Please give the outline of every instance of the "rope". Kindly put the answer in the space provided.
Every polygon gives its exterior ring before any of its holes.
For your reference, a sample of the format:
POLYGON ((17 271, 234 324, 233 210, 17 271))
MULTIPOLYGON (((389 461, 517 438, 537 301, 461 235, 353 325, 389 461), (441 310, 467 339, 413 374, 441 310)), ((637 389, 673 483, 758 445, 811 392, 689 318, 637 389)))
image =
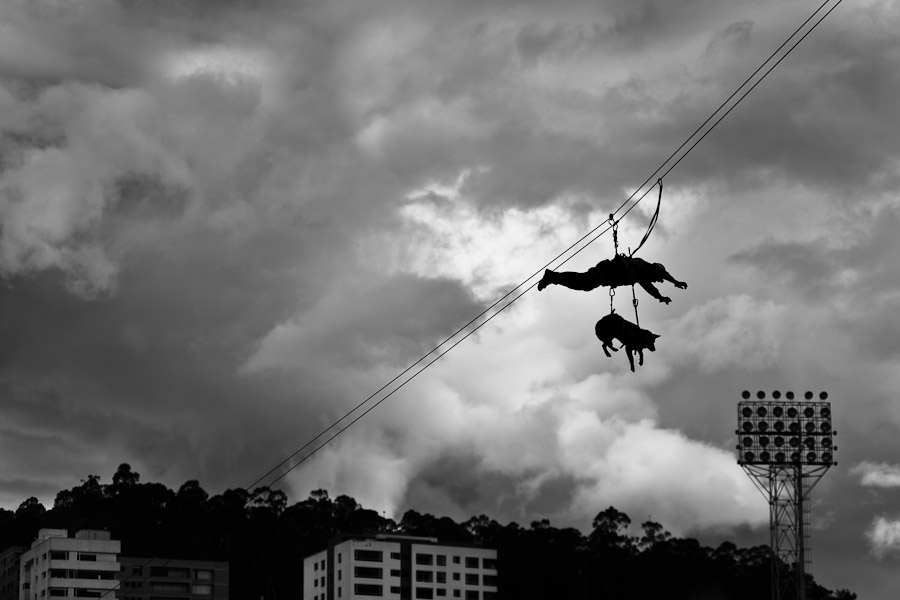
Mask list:
POLYGON ((628 254, 632 258, 636 252, 642 247, 649 237, 658 220, 661 204, 663 188, 663 182, 661 178, 656 182, 659 187, 659 195, 656 209, 650 220, 647 230, 637 247, 628 254))
POLYGON ((636 297, 634 285, 632 285, 633 301, 632 303, 634 308, 635 316, 635 324, 639 327, 638 304, 638 300, 636 297))
POLYGON ((608 220, 610 224, 613 232, 614 250, 614 257, 618 256, 618 238, 617 234, 618 222, 614 217, 614 214, 610 214, 608 220))
MULTIPOLYGON (((840 0, 823 15, 748 89, 741 94, 733 105, 723 114, 660 175, 661 171, 736 96, 831 0, 825 0, 746 80, 699 126, 688 137, 676 150, 672 152, 648 178, 610 215, 611 219, 632 202, 619 219, 624 218, 655 186, 648 188, 637 200, 633 200, 649 181, 658 176, 658 184, 669 173, 751 92, 844 0, 840 0)), ((248 487, 256 486, 357 411, 383 391, 511 296, 544 270, 555 264, 557 268, 561 267, 610 230, 617 221, 602 223, 593 228, 526 279, 508 292, 376 391, 326 428, 248 487), (556 262, 571 252, 569 256, 557 264, 556 262), (606 227, 597 233, 605 224, 606 227)), ((318 451, 395 393, 430 366, 536 286, 536 282, 527 287, 438 355, 423 366, 395 388, 340 429, 269 483, 270 487, 315 455, 318 451)))

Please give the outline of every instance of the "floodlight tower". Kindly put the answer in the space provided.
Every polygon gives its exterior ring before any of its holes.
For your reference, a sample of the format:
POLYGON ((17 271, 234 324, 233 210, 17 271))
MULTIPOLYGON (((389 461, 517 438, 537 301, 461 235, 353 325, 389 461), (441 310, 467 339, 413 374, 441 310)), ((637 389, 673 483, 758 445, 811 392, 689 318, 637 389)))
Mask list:
POLYGON ((770 505, 770 541, 772 556, 772 600, 806 600, 806 575, 811 565, 809 542, 810 538, 809 494, 832 465, 837 465, 833 457, 837 449, 833 442, 836 433, 832 426, 832 414, 827 392, 821 392, 816 402, 812 391, 805 392, 804 401, 794 401, 794 392, 786 391, 783 401, 781 392, 773 391, 769 400, 764 391, 757 392, 755 401, 749 391, 743 391, 738 407, 738 461, 770 505))

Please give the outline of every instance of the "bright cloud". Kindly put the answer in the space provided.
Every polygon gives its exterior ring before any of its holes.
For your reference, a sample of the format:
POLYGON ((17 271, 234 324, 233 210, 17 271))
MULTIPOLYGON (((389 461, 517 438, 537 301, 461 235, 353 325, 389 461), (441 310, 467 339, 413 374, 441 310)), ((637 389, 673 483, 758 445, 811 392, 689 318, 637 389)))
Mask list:
POLYGON ((900 520, 889 519, 883 516, 879 516, 874 519, 869 528, 866 532, 866 536, 871 546, 872 552, 880 559, 890 555, 900 555, 900 520))
MULTIPOLYGON (((310 438, 598 224, 809 14, 801 2, 439 2, 68 2, 33 0, 0 3, 0 375, 4 503, 53 492, 89 473, 111 473, 122 460, 171 486, 196 477, 212 491, 245 483, 310 438)), ((593 334, 593 323, 610 309, 606 291, 532 290, 290 476, 296 499, 318 486, 393 513, 409 508, 462 518, 481 513, 526 523, 540 516, 581 528, 610 503, 638 520, 649 514, 676 532, 764 524, 766 504, 733 460, 733 403, 742 389, 828 389, 845 446, 859 456, 890 456, 898 429, 898 168, 900 153, 900 11, 894 2, 866 0, 839 8, 666 177, 660 223, 641 253, 690 284, 664 306, 638 291, 641 325, 662 337, 635 374, 621 352, 608 359, 593 334)), ((884 500, 857 485, 895 487, 896 465, 866 462, 816 488, 815 514, 837 515, 813 542, 823 578, 845 563, 860 579, 823 581, 876 599, 870 573, 891 574, 867 554, 863 536, 877 510, 859 498, 884 500)), ((620 224, 620 249, 637 245, 655 204, 652 193, 620 224)), ((564 267, 581 272, 614 252, 607 234, 564 267)), ((869 533, 891 548, 894 517, 882 517, 869 533)), ((739 543, 765 543, 764 530, 732 529, 739 543)), ((630 289, 613 299, 622 316, 632 314, 630 289)))
POLYGON ((876 463, 864 461, 852 468, 850 472, 851 474, 860 476, 860 485, 867 486, 885 488, 891 488, 900 487, 900 466, 883 463, 876 463))
POLYGON ((760 301, 748 295, 740 295, 714 299, 703 305, 693 307, 675 321, 667 325, 666 334, 673 339, 690 340, 689 344, 682 344, 672 356, 673 360, 680 361, 689 360, 697 362, 702 370, 709 372, 738 364, 757 369, 770 365, 779 357, 784 331, 784 308, 771 301, 760 301))
MULTIPOLYGON (((501 326, 486 328, 467 344, 466 351, 446 356, 374 412, 353 441, 339 442, 327 455, 328 470, 320 464, 308 472, 296 474, 292 481, 297 490, 339 478, 351 488, 380 499, 379 509, 393 513, 401 506, 387 499, 401 498, 409 483, 429 473, 441 472, 441 464, 452 456, 471 465, 466 474, 454 473, 453 487, 472 490, 464 510, 473 511, 492 502, 478 480, 499 476, 514 478, 518 483, 513 493, 519 506, 544 495, 560 477, 576 482, 570 495, 556 499, 547 510, 556 520, 589 519, 603 506, 614 505, 637 514, 651 513, 673 531, 763 524, 768 514, 750 480, 736 466, 732 453, 659 426, 654 398, 634 385, 625 362, 605 361, 590 329, 571 322, 558 324, 559 330, 550 335, 528 307, 505 314, 501 326), (391 455, 410 477, 369 481, 367 491, 348 475, 358 467, 356 456, 383 453, 385 439, 391 455), (616 372, 587 375, 582 380, 567 374, 584 361, 610 366, 616 372)), ((554 299, 544 295, 539 304, 551 303, 554 299)), ((447 508, 451 513, 461 511, 458 505, 447 508)))

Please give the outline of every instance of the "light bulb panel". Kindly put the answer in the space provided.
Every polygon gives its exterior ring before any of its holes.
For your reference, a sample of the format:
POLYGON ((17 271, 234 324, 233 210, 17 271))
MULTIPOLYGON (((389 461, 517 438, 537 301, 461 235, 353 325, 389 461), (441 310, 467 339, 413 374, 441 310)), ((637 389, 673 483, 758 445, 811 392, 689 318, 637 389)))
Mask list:
MULTIPOLYGON (((737 452, 739 465, 832 465, 835 461, 834 433, 833 429, 831 403, 823 400, 828 397, 825 391, 818 395, 821 400, 791 400, 796 396, 791 392, 780 393, 776 391, 771 393, 759 392, 752 394, 744 392, 737 408, 738 426, 737 431, 738 439, 737 452)), ((810 391, 800 397, 814 397, 810 391)))

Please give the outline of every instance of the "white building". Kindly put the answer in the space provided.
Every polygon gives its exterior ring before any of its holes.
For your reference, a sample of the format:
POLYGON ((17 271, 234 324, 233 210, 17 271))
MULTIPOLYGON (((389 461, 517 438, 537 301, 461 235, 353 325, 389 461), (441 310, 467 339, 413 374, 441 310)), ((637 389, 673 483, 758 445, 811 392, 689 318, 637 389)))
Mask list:
POLYGON ((339 536, 330 540, 327 549, 304 559, 304 585, 303 600, 348 600, 382 598, 391 600, 438 599, 493 600, 497 598, 497 550, 450 543, 440 543, 437 538, 390 535, 378 535, 374 537, 352 536, 339 536))
POLYGON ((81 530, 71 539, 66 529, 40 529, 37 538, 20 558, 20 581, 19 600, 43 600, 48 597, 106 598, 110 600, 116 597, 115 589, 118 584, 116 577, 119 570, 118 556, 122 548, 119 540, 111 540, 108 531, 81 530))

